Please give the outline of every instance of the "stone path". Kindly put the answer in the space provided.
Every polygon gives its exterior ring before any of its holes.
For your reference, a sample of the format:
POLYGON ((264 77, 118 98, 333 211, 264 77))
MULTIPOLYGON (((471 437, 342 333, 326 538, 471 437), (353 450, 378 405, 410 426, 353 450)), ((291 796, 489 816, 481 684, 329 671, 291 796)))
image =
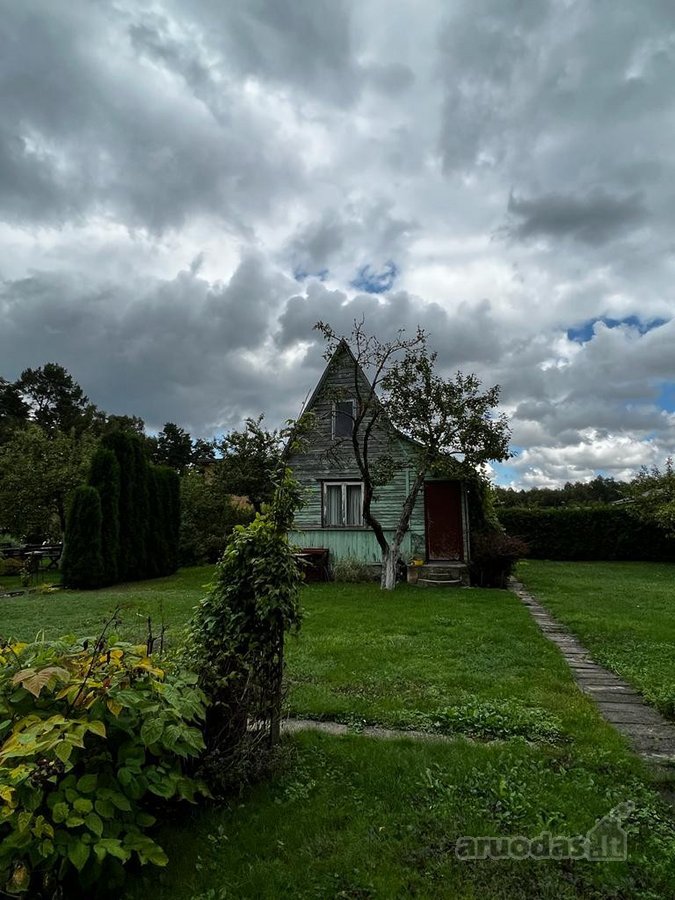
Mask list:
POLYGON ((457 740, 457 736, 446 735, 437 733, 411 730, 385 728, 380 726, 366 726, 356 729, 353 725, 331 721, 289 718, 282 721, 281 728, 282 732, 291 733, 307 730, 314 730, 334 735, 357 734, 380 739, 389 739, 410 738, 422 741, 435 741, 448 742, 457 740))
POLYGON ((619 677, 593 661, 588 652, 572 633, 558 621, 525 589, 524 585, 512 579, 509 587, 520 599, 527 608, 544 635, 559 648, 572 671, 573 676, 580 689, 594 701, 603 717, 621 733, 625 736, 636 753, 648 764, 664 796, 675 806, 675 725, 668 721, 642 699, 641 695, 619 677))

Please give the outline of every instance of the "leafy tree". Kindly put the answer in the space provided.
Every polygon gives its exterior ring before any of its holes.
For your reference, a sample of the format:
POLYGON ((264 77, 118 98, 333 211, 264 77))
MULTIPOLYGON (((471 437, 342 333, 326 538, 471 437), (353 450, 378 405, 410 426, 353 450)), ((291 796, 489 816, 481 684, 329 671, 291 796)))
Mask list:
POLYGON ((215 459, 215 446, 213 441, 207 441, 198 437, 193 443, 191 462, 191 467, 201 470, 212 465, 215 459))
POLYGON ((145 436, 145 424, 143 419, 137 416, 121 415, 107 415, 100 429, 102 434, 106 434, 115 431, 123 431, 137 434, 142 437, 145 436))
POLYGON ((100 496, 95 488, 85 485, 76 488, 68 518, 62 565, 63 582, 67 587, 88 589, 101 586, 104 575, 104 567, 101 542, 102 517, 100 496))
POLYGON ((445 379, 436 372, 436 354, 428 350, 426 333, 420 328, 412 338, 405 338, 402 332, 393 341, 383 342, 365 332, 362 322, 356 322, 350 335, 339 335, 327 324, 320 322, 315 326, 327 342, 326 357, 330 358, 340 345, 348 346, 355 360, 352 390, 356 403, 351 437, 345 439, 352 451, 363 481, 363 514, 365 523, 373 530, 382 553, 382 589, 394 589, 401 546, 420 490, 428 473, 458 472, 458 465, 468 472, 488 461, 499 461, 509 458, 508 443, 510 432, 504 416, 492 416, 499 397, 498 385, 481 392, 481 383, 476 375, 458 372, 453 379, 445 379), (410 489, 402 507, 393 538, 389 540, 372 507, 376 487, 389 482, 401 464, 393 454, 377 452, 373 433, 375 428, 410 438, 411 456, 405 464, 411 469, 410 489), (360 375, 365 370, 372 376, 369 383, 360 375))
POLYGON ((98 411, 85 394, 82 389, 63 366, 55 363, 48 363, 36 369, 29 368, 23 371, 15 386, 21 398, 30 411, 30 418, 48 433, 58 430, 69 432, 72 428, 80 432, 89 426, 98 411))
POLYGON ((181 565, 192 565, 217 561, 223 553, 228 537, 235 525, 249 523, 253 517, 253 509, 247 502, 234 500, 224 491, 214 487, 215 482, 209 471, 189 470, 180 479, 181 515, 179 552, 181 565))
POLYGON ((95 448, 94 438, 86 432, 80 436, 56 431, 50 436, 34 423, 25 428, 16 430, 0 449, 0 530, 4 529, 23 538, 52 536, 60 538, 64 534, 66 526, 66 514, 73 491, 86 480, 91 458, 95 448))
POLYGON ((15 426, 25 424, 28 418, 28 408, 16 386, 0 377, 0 444, 7 440, 15 426))
POLYGON ((655 522, 671 537, 675 537, 675 471, 672 458, 668 457, 663 470, 655 466, 651 469, 642 468, 631 484, 631 494, 635 504, 635 509, 643 520, 655 522))
POLYGON ((533 488, 525 490, 516 490, 509 488, 495 487, 495 497, 498 504, 503 507, 520 507, 537 508, 575 506, 602 503, 608 503, 625 498, 628 492, 628 483, 618 482, 613 478, 600 475, 588 482, 567 482, 562 488, 533 488))
POLYGON ((273 498, 275 490, 275 479, 280 467, 285 433, 265 429, 262 424, 263 415, 255 419, 247 417, 244 430, 232 432, 223 438, 218 447, 222 454, 216 477, 219 489, 229 494, 246 496, 253 506, 256 512, 260 512, 263 503, 268 502, 273 498))
POLYGON ((156 446, 153 455, 153 461, 158 464, 168 466, 181 473, 189 466, 192 460, 193 450, 191 435, 182 428, 171 422, 167 422, 157 436, 156 446))

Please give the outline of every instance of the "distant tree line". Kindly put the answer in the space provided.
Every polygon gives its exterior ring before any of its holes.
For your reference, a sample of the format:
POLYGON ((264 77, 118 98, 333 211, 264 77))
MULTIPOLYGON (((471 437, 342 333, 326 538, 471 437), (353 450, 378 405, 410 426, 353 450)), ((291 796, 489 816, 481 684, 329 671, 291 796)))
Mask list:
POLYGON ((588 482, 567 482, 562 488, 546 488, 516 489, 497 486, 494 489, 495 504, 501 507, 540 508, 575 506, 603 503, 609 503, 628 498, 631 493, 630 483, 617 481, 613 478, 600 475, 588 482))

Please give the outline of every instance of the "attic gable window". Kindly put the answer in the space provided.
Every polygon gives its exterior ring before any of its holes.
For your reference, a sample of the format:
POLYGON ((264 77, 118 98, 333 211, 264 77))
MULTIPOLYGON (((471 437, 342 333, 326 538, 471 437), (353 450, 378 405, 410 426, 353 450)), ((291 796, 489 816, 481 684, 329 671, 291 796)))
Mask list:
POLYGON ((343 401, 335 401, 333 404, 333 438, 350 438, 353 432, 355 415, 355 400, 345 400, 343 401))
POLYGON ((324 482, 323 489, 323 527, 363 526, 363 486, 361 482, 324 482))

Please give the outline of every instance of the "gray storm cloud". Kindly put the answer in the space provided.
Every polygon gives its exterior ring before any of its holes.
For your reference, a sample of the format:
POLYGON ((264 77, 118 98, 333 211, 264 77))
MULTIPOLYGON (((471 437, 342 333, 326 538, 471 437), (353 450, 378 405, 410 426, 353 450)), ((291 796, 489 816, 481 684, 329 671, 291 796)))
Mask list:
POLYGON ((111 411, 139 414, 154 428, 171 419, 204 436, 238 425, 246 415, 264 412, 271 423, 295 414, 322 367, 322 356, 312 325, 320 318, 345 331, 360 314, 382 338, 419 324, 427 328, 444 370, 473 369, 489 383, 500 382, 520 453, 507 476, 522 484, 547 484, 604 471, 623 475, 641 464, 660 461, 675 445, 672 405, 675 169, 675 8, 655 0, 637 4, 423 0, 419 3, 254 0, 223 4, 214 0, 58 4, 39 1, 4 5, 0 29, 0 376, 53 359, 67 366, 96 403, 111 411), (389 291, 369 294, 359 272, 394 272, 389 291))

